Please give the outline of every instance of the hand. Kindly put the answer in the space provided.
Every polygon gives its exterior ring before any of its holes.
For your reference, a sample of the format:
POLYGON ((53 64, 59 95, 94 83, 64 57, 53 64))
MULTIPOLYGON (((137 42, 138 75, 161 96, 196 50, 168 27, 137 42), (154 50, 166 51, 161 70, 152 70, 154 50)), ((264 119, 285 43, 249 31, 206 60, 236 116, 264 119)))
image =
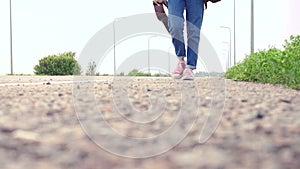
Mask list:
POLYGON ((158 3, 161 3, 165 0, 154 0, 158 3))

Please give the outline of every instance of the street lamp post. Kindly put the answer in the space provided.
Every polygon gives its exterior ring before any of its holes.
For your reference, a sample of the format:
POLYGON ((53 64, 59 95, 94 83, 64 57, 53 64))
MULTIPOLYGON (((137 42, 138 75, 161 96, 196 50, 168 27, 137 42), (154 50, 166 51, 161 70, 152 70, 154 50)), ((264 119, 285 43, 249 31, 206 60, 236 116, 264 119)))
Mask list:
POLYGON ((114 43, 113 48, 114 54, 113 58, 114 66, 114 77, 116 74, 116 48, 115 50, 116 46, 116 33, 115 22, 120 18, 116 18, 115 20, 114 18, 113 25, 113 45, 114 43))
POLYGON ((250 46, 251 50, 251 54, 255 53, 254 52, 254 0, 251 0, 251 48, 250 46))
MULTIPOLYGON (((230 36, 229 49, 229 62, 230 60, 229 65, 231 68, 231 46, 232 42, 231 35, 231 28, 230 27, 222 26, 220 27, 226 29, 229 31, 230 36)), ((235 64, 235 54, 234 56, 234 66, 235 64)))
POLYGON ((147 58, 148 62, 148 72, 150 75, 150 39, 154 37, 156 37, 156 35, 152 35, 154 36, 150 36, 148 39, 148 54, 147 58))
MULTIPOLYGON (((230 50, 231 49, 227 50, 227 54, 226 65, 226 71, 230 68, 231 64, 230 51, 230 50)), ((230 44, 231 43, 226 42, 222 42, 222 43, 227 45, 228 48, 230 48, 230 44)))
POLYGON ((13 74, 13 56, 12 41, 12 11, 11 4, 11 0, 10 0, 9 4, 10 12, 10 53, 11 67, 11 74, 13 74))
POLYGON ((234 67, 236 64, 236 0, 234 0, 234 36, 233 34, 234 38, 234 67))
POLYGON ((116 21, 117 21, 124 18, 125 17, 118 17, 120 18, 115 18, 113 22, 113 42, 114 46, 113 44, 114 58, 113 56, 114 62, 113 60, 114 64, 114 75, 116 75, 116 21))
POLYGON ((169 47, 168 52, 168 73, 171 74, 170 68, 170 64, 171 56, 170 49, 173 49, 173 47, 169 47))

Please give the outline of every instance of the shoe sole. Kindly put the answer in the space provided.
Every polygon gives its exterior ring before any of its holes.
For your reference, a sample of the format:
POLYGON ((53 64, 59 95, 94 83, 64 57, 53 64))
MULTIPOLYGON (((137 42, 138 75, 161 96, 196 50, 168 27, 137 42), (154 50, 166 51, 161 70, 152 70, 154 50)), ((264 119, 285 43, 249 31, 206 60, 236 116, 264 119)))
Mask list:
POLYGON ((172 74, 173 79, 181 79, 182 77, 182 75, 178 74, 172 74))
POLYGON ((188 77, 184 76, 183 79, 184 80, 194 80, 194 77, 188 77))

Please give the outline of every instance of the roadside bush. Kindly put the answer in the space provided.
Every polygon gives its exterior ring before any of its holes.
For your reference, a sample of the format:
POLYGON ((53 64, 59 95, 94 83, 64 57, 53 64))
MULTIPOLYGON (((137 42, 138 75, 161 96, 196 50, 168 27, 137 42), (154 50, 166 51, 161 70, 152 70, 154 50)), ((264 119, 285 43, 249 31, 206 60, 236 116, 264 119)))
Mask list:
POLYGON ((157 77, 170 77, 170 75, 161 73, 156 73, 152 76, 157 77))
POLYGON ((151 74, 147 73, 140 72, 139 70, 135 69, 134 69, 128 73, 128 76, 151 76, 151 74))
POLYGON ((256 53, 252 54, 251 56, 247 56, 243 62, 231 68, 226 72, 225 77, 231 79, 239 81, 245 81, 261 83, 277 84, 281 84, 287 87, 290 87, 294 89, 300 89, 300 36, 291 36, 290 39, 285 41, 284 50, 282 51, 278 49, 274 48, 256 53))
POLYGON ((34 74, 39 75, 79 75, 81 74, 81 70, 80 66, 75 58, 75 53, 69 52, 70 53, 65 53, 57 55, 52 55, 42 58, 39 62, 34 68, 34 74))

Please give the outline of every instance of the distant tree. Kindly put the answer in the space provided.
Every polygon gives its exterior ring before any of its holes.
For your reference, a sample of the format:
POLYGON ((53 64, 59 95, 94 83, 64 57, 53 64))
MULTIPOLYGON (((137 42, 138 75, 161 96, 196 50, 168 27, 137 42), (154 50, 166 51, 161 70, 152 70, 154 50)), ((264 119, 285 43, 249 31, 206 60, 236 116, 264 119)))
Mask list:
POLYGON ((124 76, 125 74, 126 73, 122 72, 118 75, 120 76, 124 76))
POLYGON ((97 66, 95 62, 93 61, 92 61, 88 63, 88 68, 86 74, 86 75, 91 76, 95 76, 96 74, 96 68, 97 66))

